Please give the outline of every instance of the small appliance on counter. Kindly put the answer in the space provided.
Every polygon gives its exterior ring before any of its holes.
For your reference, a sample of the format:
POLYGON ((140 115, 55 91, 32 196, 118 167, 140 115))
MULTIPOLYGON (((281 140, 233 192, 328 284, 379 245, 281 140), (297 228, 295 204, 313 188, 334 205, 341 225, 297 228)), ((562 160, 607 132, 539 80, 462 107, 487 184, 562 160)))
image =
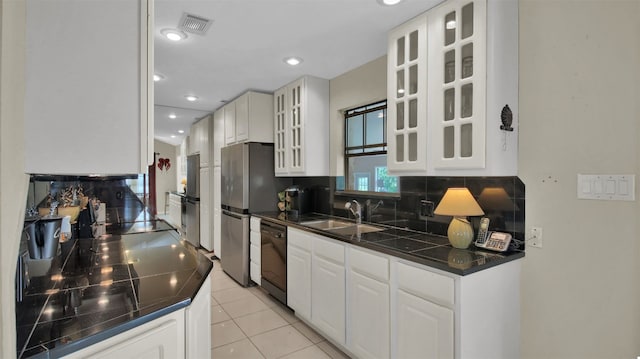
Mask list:
POLYGON ((24 230, 27 238, 29 257, 32 259, 52 259, 57 253, 61 230, 62 217, 56 216, 46 216, 26 226, 24 230))
POLYGON ((295 217, 311 212, 311 191, 308 189, 299 188, 298 186, 291 186, 285 190, 285 195, 286 209, 287 215, 295 217))

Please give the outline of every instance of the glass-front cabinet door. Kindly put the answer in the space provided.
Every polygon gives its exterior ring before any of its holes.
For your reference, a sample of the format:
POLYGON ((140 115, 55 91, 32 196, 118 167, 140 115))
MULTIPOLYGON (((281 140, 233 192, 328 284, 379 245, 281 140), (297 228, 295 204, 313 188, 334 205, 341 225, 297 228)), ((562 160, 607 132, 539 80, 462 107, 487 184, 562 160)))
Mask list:
POLYGON ((303 117, 305 113, 303 108, 304 100, 304 92, 305 88, 304 77, 287 87, 288 95, 288 116, 287 118, 289 122, 288 127, 288 150, 290 155, 288 160, 289 170, 292 172, 304 172, 304 131, 304 121, 307 121, 303 117))
POLYGON ((274 169, 276 174, 284 174, 288 173, 288 169, 286 161, 286 130, 285 126, 286 122, 286 88, 282 88, 274 93, 274 157, 274 169))
POLYGON ((428 71, 430 77, 428 83, 428 99, 427 103, 429 128, 428 138, 429 148, 429 171, 441 169, 469 169, 485 167, 486 91, 486 0, 450 0, 427 13, 428 49, 429 56, 428 71))
POLYGON ((394 174, 405 174, 424 175, 427 168, 427 81, 429 75, 427 69, 427 28, 426 15, 421 15, 389 32, 387 68, 387 93, 388 103, 387 138, 388 152, 387 161, 389 173, 394 174))

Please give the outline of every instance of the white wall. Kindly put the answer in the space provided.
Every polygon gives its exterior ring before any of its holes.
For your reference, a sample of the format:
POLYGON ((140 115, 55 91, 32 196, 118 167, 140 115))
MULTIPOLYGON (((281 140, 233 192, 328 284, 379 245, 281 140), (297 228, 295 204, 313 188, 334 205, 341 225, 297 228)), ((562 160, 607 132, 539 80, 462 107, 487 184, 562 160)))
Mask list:
POLYGON ((386 99, 386 55, 330 80, 330 172, 331 176, 340 176, 344 175, 344 118, 342 111, 348 109, 372 103, 386 99))
POLYGON ((526 185, 526 225, 543 227, 543 249, 528 248, 524 262, 522 280, 522 358, 635 358, 640 355, 640 237, 637 224, 640 217, 639 195, 636 189, 636 202, 617 202, 577 200, 577 173, 639 174, 640 103, 640 0, 597 1, 543 0, 520 0, 520 177, 526 185))
POLYGON ((157 213, 160 214, 165 213, 165 192, 177 191, 176 183, 178 164, 176 153, 180 146, 175 146, 155 139, 154 144, 154 152, 159 153, 156 157, 156 199, 157 213), (167 158, 170 160, 171 166, 169 170, 160 170, 157 166, 159 158, 167 158))
POLYGON ((11 358, 16 356, 15 309, 15 272, 19 241, 27 198, 28 176, 24 174, 24 104, 25 17, 25 1, 0 0, 0 295, 0 358, 11 358))

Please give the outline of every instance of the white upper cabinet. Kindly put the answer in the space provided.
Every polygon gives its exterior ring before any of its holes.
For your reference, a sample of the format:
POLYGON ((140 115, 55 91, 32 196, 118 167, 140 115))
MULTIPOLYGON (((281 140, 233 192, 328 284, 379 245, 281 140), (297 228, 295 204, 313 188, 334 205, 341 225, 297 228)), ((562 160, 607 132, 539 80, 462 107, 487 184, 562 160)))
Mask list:
POLYGON ((200 167, 208 167, 210 162, 210 142, 212 122, 213 122, 212 115, 209 115, 194 123, 191 127, 189 139, 189 154, 199 154, 200 167))
POLYGON ((225 144, 225 136, 224 132, 225 126, 225 112, 223 107, 214 112, 213 117, 212 145, 211 148, 212 148, 213 166, 217 167, 221 166, 221 149, 225 144))
POLYGON ((225 105, 225 144, 227 145, 235 143, 250 142, 273 143, 273 95, 249 91, 240 96, 229 104, 225 105))
POLYGON ((429 38, 428 45, 430 79, 428 83, 429 134, 428 141, 432 158, 431 164, 434 170, 450 168, 455 169, 472 169, 485 168, 486 88, 486 7, 485 0, 450 0, 429 12, 427 18, 429 38))
POLYGON ((223 108, 224 112, 224 135, 225 145, 231 144, 235 142, 236 106, 236 101, 227 103, 223 108))
POLYGON ((391 31, 389 35, 387 62, 387 88, 388 106, 387 132, 388 154, 387 159, 389 172, 396 174, 425 174, 427 167, 427 73, 427 45, 426 15, 421 15, 391 31))
POLYGON ((274 122, 273 130, 275 165, 274 163, 276 176, 329 176, 329 81, 311 76, 305 76, 277 90, 274 94, 273 105, 274 122))
POLYGON ((145 173, 154 159, 153 138, 153 0, 121 1, 85 1, 81 0, 49 1, 28 0, 27 5, 26 50, 25 127, 25 172, 30 173, 63 174, 124 174, 145 173))
POLYGON ((389 35, 388 74, 388 164, 390 172, 403 175, 478 176, 502 176, 517 175, 518 138, 516 122, 518 106, 518 5, 516 0, 449 0, 391 31, 389 35))

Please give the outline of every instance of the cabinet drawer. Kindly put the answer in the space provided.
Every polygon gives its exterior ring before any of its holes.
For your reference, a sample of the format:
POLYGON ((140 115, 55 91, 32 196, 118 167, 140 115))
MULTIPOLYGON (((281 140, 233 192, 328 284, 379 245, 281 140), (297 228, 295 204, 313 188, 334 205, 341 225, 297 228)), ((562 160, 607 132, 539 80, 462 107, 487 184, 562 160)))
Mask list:
POLYGON ((312 248, 312 244, 313 236, 303 231, 298 230, 290 228, 288 229, 287 241, 289 245, 292 245, 310 252, 312 248))
POLYGON ((261 249, 260 245, 254 245, 252 242, 250 245, 250 259, 251 261, 257 263, 255 264, 260 264, 261 262, 261 249))
POLYGON ((250 244, 253 245, 260 247, 261 243, 261 235, 259 231, 250 230, 250 244))
POLYGON ((402 263, 397 263, 397 272, 398 288, 414 294, 421 297, 441 304, 450 307, 454 306, 454 279, 419 268, 402 263))
POLYGON ((349 250, 350 267, 354 270, 372 278, 385 282, 388 282, 389 278, 389 262, 388 258, 378 255, 373 254, 363 250, 351 247, 349 250))
POLYGON ((252 216, 250 220, 250 230, 260 232, 260 230, 261 218, 253 216, 252 216))
POLYGON ((344 264, 345 246, 341 243, 338 242, 331 239, 325 239, 321 237, 317 237, 314 241, 313 248, 314 255, 320 256, 325 258, 338 264, 344 264))

